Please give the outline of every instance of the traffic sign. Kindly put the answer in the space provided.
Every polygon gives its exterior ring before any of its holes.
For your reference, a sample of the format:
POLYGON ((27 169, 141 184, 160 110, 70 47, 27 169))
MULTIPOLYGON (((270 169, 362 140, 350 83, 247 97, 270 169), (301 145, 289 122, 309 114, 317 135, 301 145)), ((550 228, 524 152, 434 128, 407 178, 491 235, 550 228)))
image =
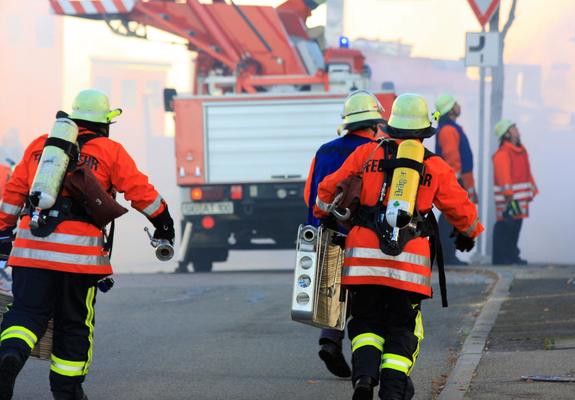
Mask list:
POLYGON ((499 65, 499 49, 500 43, 499 36, 499 32, 466 32, 466 47, 465 66, 495 67, 499 65))
POLYGON ((486 25, 489 21, 500 4, 500 0, 468 0, 468 1, 478 20, 482 27, 486 25))

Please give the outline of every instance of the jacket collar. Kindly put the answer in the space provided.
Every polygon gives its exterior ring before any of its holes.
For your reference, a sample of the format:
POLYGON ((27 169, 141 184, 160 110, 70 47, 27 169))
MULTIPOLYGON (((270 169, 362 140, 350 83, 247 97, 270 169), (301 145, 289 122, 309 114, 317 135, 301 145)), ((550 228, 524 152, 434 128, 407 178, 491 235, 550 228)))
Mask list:
POLYGON ((506 140, 502 143, 501 147, 515 152, 520 153, 526 152, 526 150, 524 146, 522 144, 518 146, 514 145, 511 141, 507 140, 506 140))
POLYGON ((354 130, 348 134, 357 136, 374 140, 378 138, 381 134, 381 131, 378 131, 375 137, 373 130, 368 128, 364 128, 366 129, 362 129, 354 130))

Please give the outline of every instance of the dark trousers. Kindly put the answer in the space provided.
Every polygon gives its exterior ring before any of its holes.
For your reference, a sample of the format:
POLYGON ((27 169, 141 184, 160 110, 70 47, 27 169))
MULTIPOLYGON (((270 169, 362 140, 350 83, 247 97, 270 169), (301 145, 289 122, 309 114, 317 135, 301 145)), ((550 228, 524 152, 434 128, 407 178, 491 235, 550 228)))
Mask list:
POLYGON ((335 329, 331 329, 323 328, 321 331, 320 335, 319 342, 320 345, 324 343, 326 342, 324 341, 330 341, 334 343, 340 347, 342 346, 342 342, 345 335, 344 331, 340 331, 335 329))
POLYGON ((492 263, 495 265, 499 265, 512 264, 519 260, 519 255, 520 251, 517 245, 523 221, 523 219, 514 219, 508 218, 501 221, 497 221, 494 226, 493 233, 493 248, 492 263))
MULTIPOLYGON (((352 344, 352 377, 354 381, 361 376, 370 376, 376 381, 380 381, 380 370, 382 376, 390 376, 385 372, 389 370, 399 373, 400 378, 404 379, 409 376, 418 356, 420 343, 423 338, 423 330, 420 306, 420 296, 401 290, 375 285, 358 285, 351 288, 351 312, 352 318, 348 324, 348 334, 352 344)), ((382 386, 387 384, 382 378, 382 386)))
POLYGON ((442 212, 438 220, 439 233, 441 241, 443 256, 445 264, 452 264, 457 260, 456 255, 456 249, 454 243, 454 239, 450 236, 453 231, 453 226, 448 223, 442 212))
POLYGON ((15 267, 12 274, 13 278, 12 290, 14 297, 13 305, 5 315, 1 325, 0 350, 9 348, 16 349, 24 359, 28 358, 32 349, 44 334, 49 320, 53 317, 54 323, 53 348, 51 359, 50 384, 52 391, 63 395, 70 394, 71 400, 84 379, 92 360, 95 297, 97 281, 101 276, 70 273, 31 268, 15 267))

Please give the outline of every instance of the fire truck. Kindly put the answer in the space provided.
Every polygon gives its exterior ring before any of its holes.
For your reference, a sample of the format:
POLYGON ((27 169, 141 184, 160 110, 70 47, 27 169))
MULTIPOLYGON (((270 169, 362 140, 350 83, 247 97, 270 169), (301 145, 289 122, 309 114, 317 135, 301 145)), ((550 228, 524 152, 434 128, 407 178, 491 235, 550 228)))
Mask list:
MULTIPOLYGON (((230 249, 293 249, 298 224, 305 220, 306 211, 303 199, 304 184, 314 152, 324 142, 335 139, 343 100, 351 90, 368 88, 369 69, 361 52, 345 46, 322 49, 306 28, 305 21, 324 0, 288 0, 277 7, 235 4, 232 0, 214 0, 210 3, 188 0, 49 0, 55 14, 102 20, 117 34, 146 39, 146 27, 153 27, 179 36, 187 41, 189 50, 196 53, 193 87, 190 94, 179 94, 171 89, 164 89, 165 111, 174 113, 176 130, 175 145, 177 182, 181 190, 182 236, 177 272, 187 272, 190 262, 196 272, 210 272, 214 262, 226 261, 230 249)), ((389 93, 375 93, 388 113, 396 95, 389 93)))

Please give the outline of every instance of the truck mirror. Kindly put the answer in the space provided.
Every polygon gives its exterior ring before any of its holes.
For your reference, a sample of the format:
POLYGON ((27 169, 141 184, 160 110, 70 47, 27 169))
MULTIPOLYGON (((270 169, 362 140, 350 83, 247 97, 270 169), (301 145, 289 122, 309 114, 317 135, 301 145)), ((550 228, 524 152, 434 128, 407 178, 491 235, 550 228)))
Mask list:
POLYGON ((176 89, 172 88, 164 88, 163 92, 164 104, 164 110, 167 112, 173 112, 174 110, 173 98, 177 96, 177 92, 176 89))

